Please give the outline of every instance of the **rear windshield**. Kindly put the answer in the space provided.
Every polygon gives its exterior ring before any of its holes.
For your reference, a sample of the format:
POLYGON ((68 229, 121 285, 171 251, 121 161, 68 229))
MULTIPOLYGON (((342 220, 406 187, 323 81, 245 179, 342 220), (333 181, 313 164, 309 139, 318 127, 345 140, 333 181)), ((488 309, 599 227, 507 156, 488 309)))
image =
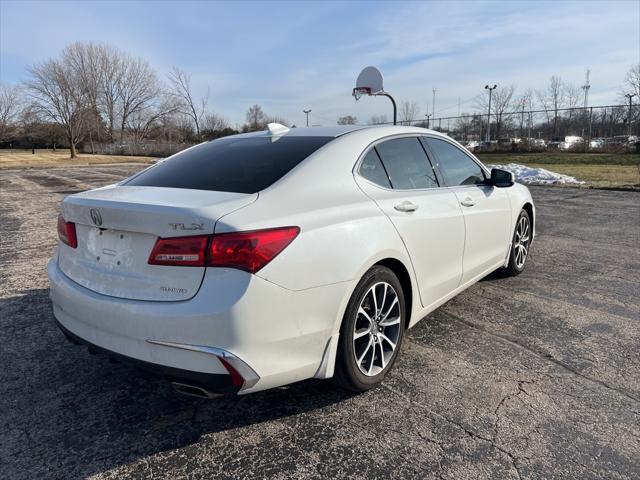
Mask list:
POLYGON ((179 153, 149 169, 128 181, 125 185, 167 187, 245 193, 254 193, 269 187, 311 154, 334 138, 311 136, 307 137, 285 136, 276 139, 261 137, 226 137, 208 142, 179 153))

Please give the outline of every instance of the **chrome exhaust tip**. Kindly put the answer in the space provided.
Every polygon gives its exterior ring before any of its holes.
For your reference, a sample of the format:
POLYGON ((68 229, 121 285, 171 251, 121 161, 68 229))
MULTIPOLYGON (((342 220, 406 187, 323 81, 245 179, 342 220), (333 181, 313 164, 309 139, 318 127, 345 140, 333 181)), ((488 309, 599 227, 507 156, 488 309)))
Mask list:
POLYGON ((195 385, 187 384, 179 382, 171 382, 172 386, 177 392, 182 394, 199 398, 211 399, 220 398, 224 394, 211 392, 201 387, 195 385))

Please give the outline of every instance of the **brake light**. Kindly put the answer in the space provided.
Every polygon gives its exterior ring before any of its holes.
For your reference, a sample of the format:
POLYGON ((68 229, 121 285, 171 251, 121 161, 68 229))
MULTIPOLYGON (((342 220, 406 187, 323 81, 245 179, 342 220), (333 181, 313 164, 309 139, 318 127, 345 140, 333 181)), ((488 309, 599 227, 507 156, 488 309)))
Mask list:
POLYGON ((207 264, 209 266, 235 268, 255 273, 266 265, 289 245, 301 230, 297 227, 282 227, 271 229, 259 230, 247 232, 229 233, 214 235, 209 246, 207 264))
POLYGON ((300 229, 296 227, 282 227, 270 229, 242 232, 227 233, 208 236, 199 236, 168 238, 158 238, 147 263, 154 265, 185 266, 205 266, 236 268, 252 273, 256 273, 287 247, 299 233, 300 229))
POLYGON ((57 229, 59 238, 61 242, 67 245, 72 248, 77 248, 77 239, 75 223, 71 222, 66 222, 61 214, 59 214, 57 224, 57 229))
POLYGON ((209 236, 190 236, 192 237, 162 238, 157 240, 149 258, 148 263, 154 265, 189 266, 205 266, 205 260, 209 236))

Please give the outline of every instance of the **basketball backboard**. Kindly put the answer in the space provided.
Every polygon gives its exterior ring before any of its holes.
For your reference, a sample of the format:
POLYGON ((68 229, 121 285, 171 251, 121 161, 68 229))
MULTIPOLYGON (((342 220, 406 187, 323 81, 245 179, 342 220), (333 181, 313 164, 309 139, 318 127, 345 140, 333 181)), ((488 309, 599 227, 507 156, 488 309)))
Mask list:
POLYGON ((358 100, 363 95, 376 95, 384 92, 383 85, 383 78, 381 72, 376 67, 368 66, 363 69, 358 76, 356 82, 356 86, 353 90, 353 96, 358 100))

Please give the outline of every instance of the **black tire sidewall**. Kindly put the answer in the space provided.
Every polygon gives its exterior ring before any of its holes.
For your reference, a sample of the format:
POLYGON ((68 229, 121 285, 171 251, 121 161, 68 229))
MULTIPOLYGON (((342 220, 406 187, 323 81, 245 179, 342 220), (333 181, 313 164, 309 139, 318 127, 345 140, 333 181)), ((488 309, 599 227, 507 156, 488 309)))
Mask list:
POLYGON ((341 385, 351 390, 358 391, 365 391, 379 384, 393 367, 400 350, 405 330, 406 308, 403 289, 397 277, 389 268, 382 266, 375 266, 366 272, 356 287, 350 299, 342 321, 336 363, 336 378, 341 385), (397 346, 386 368, 377 375, 369 377, 361 373, 356 363, 353 347, 353 338, 354 326, 358 309, 365 295, 371 286, 381 281, 385 281, 393 287, 397 293, 400 306, 401 322, 397 346))

